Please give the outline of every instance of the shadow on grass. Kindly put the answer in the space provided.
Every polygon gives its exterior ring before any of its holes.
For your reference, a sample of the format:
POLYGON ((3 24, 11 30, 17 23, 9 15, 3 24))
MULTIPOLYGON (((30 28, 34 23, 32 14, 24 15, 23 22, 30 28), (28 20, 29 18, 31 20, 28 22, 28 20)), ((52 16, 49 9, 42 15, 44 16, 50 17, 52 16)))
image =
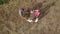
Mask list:
POLYGON ((51 8, 50 7, 55 5, 55 2, 52 3, 47 5, 42 9, 41 8, 40 13, 39 20, 43 18, 43 17, 49 13, 49 11, 47 11, 51 8))

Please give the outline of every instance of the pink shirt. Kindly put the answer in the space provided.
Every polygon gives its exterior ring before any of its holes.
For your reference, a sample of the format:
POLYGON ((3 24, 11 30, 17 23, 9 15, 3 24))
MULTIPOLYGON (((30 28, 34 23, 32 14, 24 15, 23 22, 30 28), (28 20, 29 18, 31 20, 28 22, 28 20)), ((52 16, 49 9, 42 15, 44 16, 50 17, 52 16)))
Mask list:
POLYGON ((36 17, 40 16, 39 15, 39 10, 35 10, 34 15, 36 17))

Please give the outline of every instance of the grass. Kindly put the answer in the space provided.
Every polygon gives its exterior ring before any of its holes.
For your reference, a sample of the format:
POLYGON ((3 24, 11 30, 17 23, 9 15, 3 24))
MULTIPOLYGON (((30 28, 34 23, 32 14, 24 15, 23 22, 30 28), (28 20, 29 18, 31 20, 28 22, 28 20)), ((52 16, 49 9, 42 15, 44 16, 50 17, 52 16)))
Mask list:
MULTIPOLYGON (((60 30, 59 32, 60 28, 60 16, 59 18, 60 14, 60 9, 58 9, 60 6, 58 6, 60 3, 57 2, 56 6, 51 7, 53 6, 51 6, 50 10, 48 5, 48 8, 47 6, 43 9, 46 9, 41 11, 43 11, 48 10, 49 8, 49 12, 46 16, 46 14, 42 17, 45 17, 38 21, 40 22, 37 23, 30 23, 25 20, 20 18, 18 13, 19 9, 17 8, 19 8, 23 5, 25 5, 25 3, 28 3, 30 7, 30 4, 32 7, 32 3, 31 5, 30 2, 26 1, 24 4, 24 1, 20 0, 17 0, 13 1, 11 0, 11 2, 10 1, 8 5, 4 2, 5 3, 2 3, 7 5, 4 5, 0 4, 1 5, 3 6, 0 6, 0 34, 60 34, 60 30), (59 10, 56 12, 54 11, 56 10, 59 10), (21 2, 20 3, 20 1, 21 1, 21 2), (55 10, 54 9, 55 7, 55 10), (8 20, 7 21, 7 19, 8 19, 8 20), (16 31, 17 31, 17 32, 16 33, 16 31)), ((49 0, 52 1, 54 0, 49 0)), ((27 14, 26 16, 28 16, 27 14)), ((0 1, 1 3, 1 0, 0 1)), ((4 0, 4 1, 5 1, 6 0, 4 0)), ((49 1, 48 0, 48 2, 49 2, 49 1)), ((47 3, 47 2, 46 1, 46 3, 47 3)), ((53 3, 53 5, 54 5, 54 4, 53 3)), ((44 6, 45 6, 45 5, 44 4, 44 6)), ((48 11, 46 11, 46 12, 47 12, 48 11)), ((42 13, 43 13, 44 12, 42 12, 42 13)))
POLYGON ((9 2, 9 0, 0 0, 0 5, 4 4, 9 2))

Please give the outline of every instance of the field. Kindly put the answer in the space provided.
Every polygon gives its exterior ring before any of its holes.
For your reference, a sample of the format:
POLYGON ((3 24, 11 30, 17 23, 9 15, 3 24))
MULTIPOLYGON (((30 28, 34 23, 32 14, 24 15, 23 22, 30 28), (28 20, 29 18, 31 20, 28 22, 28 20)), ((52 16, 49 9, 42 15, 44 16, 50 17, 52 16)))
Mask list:
MULTIPOLYGON (((0 6, 0 34, 60 34, 60 0, 46 0, 46 2, 42 4, 44 5, 41 7, 46 7, 44 6, 49 5, 54 2, 56 3, 54 5, 49 7, 46 11, 49 11, 47 14, 43 15, 43 17, 39 19, 38 23, 30 23, 25 20, 21 18, 20 17, 18 13, 19 9, 20 8, 24 6, 27 6, 32 7, 36 5, 33 5, 39 2, 43 2, 45 0, 38 0, 34 1, 30 0, 10 0, 9 3, 1 5, 0 6)), ((42 12, 42 14, 43 14, 43 13, 42 12)))

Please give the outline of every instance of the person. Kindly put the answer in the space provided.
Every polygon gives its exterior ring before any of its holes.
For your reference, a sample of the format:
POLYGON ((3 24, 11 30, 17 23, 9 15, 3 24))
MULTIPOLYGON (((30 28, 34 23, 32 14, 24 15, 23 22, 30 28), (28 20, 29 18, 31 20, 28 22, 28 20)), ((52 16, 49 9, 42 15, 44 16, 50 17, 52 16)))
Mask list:
POLYGON ((22 9, 19 9, 19 15, 21 18, 25 18, 22 16, 24 16, 23 14, 24 12, 24 8, 20 8, 22 9))
POLYGON ((38 23, 38 18, 40 13, 38 9, 37 9, 35 10, 34 11, 34 15, 35 19, 34 17, 36 23, 37 21, 38 23))
POLYGON ((31 11, 30 7, 27 7, 27 11, 26 9, 27 14, 26 12, 27 17, 30 17, 30 9, 31 11))
POLYGON ((29 15, 30 13, 30 16, 27 21, 29 22, 33 22, 32 17, 34 15, 32 15, 34 11, 31 9, 29 15))

